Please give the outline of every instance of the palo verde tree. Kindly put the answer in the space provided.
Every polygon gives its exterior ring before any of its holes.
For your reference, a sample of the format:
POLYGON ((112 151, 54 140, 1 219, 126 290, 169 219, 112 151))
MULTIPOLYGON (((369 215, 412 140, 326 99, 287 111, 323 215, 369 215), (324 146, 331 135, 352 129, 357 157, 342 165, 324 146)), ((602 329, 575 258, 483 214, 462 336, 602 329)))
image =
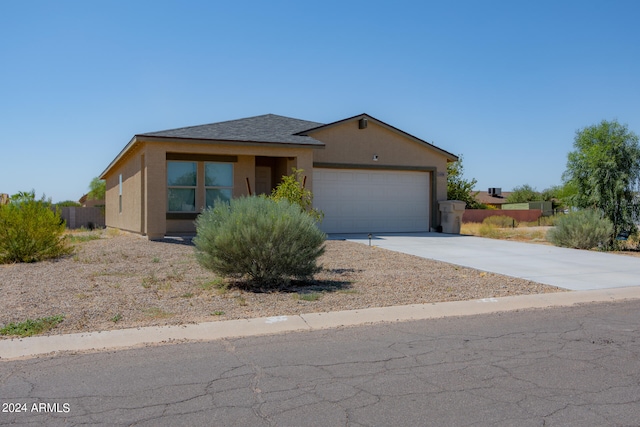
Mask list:
POLYGON ((104 200, 106 191, 106 181, 102 180, 95 176, 91 181, 89 185, 89 191, 88 195, 89 199, 96 200, 104 200))
POLYGON ((586 127, 576 132, 573 151, 568 154, 567 169, 563 175, 564 183, 575 189, 571 202, 572 205, 581 208, 592 208, 598 210, 613 223, 613 233, 608 245, 613 245, 613 240, 621 231, 638 232, 633 220, 634 200, 634 187, 640 176, 640 150, 638 136, 623 125, 615 121, 603 121, 599 124, 586 127))
POLYGON ((463 158, 461 154, 458 161, 447 163, 447 198, 450 200, 457 200, 465 202, 467 209, 482 209, 487 207, 476 200, 477 192, 472 190, 478 181, 476 179, 466 180, 463 175, 464 173, 463 158))

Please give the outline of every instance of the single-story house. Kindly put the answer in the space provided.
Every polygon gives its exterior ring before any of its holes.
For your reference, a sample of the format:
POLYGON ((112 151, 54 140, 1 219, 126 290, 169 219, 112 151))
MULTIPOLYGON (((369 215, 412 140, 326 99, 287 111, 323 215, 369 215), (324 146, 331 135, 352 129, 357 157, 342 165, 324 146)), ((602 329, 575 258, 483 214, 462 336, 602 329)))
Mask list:
POLYGON ((90 198, 88 194, 84 194, 78 201, 82 207, 104 207, 105 205, 105 200, 103 199, 94 199, 90 198))
POLYGON ((503 192, 499 189, 490 189, 490 191, 472 191, 472 193, 477 193, 475 197, 477 201, 490 207, 497 209, 502 209, 502 205, 507 204, 507 199, 512 192, 503 192))
POLYGON ((195 232, 194 220, 201 211, 219 198, 223 200, 254 194, 267 194, 294 168, 304 170, 306 188, 313 192, 315 207, 323 211, 325 216, 320 226, 326 233, 411 232, 428 231, 440 225, 438 202, 447 199, 446 163, 458 160, 455 155, 372 117, 364 114, 325 124, 270 114, 242 119, 135 135, 99 177, 106 181, 106 226, 142 234, 152 239, 195 232))

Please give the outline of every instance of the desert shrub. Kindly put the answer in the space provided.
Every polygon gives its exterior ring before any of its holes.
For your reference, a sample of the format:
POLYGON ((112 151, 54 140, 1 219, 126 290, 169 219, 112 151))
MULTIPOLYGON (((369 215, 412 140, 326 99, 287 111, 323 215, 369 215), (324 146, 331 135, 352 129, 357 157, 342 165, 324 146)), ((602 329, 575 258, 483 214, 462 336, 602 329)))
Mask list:
POLYGON ((493 215, 495 216, 490 216, 484 219, 482 223, 486 225, 491 225, 500 228, 512 228, 515 224, 516 228, 519 223, 510 217, 502 215, 493 215))
POLYGON ((281 181, 272 192, 270 197, 274 200, 278 201, 282 200, 286 200, 293 204, 298 205, 303 211, 307 213, 318 222, 322 220, 324 216, 323 212, 312 207, 313 196, 311 191, 304 188, 304 185, 300 178, 305 170, 293 168, 291 175, 283 176, 281 181))
POLYGON ((39 200, 35 200, 35 192, 12 195, 12 203, 0 207, 0 262, 4 263, 13 262, 33 262, 60 257, 71 252, 72 248, 67 244, 67 239, 64 235, 65 225, 57 211, 52 210, 50 202, 43 197, 39 200))
POLYGON ((562 216, 557 221, 555 228, 548 231, 547 236, 547 240, 557 246, 567 247, 581 249, 590 249, 609 241, 613 231, 613 225, 609 219, 601 217, 603 216, 594 210, 584 210, 562 216))
POLYGON ((533 221, 524 222, 520 222, 517 224, 521 227, 526 227, 549 226, 555 226, 559 216, 540 216, 537 220, 533 221))
POLYGON ((286 283, 292 278, 307 279, 320 270, 316 260, 324 251, 324 241, 326 237, 317 227, 316 222, 297 205, 284 200, 277 201, 263 197, 245 197, 231 200, 229 204, 219 203, 203 212, 196 221, 197 235, 194 239, 197 259, 202 266, 224 277, 248 278, 252 284, 260 286, 276 286, 280 282, 286 283))
POLYGON ((518 224, 521 226, 527 227, 546 226, 555 226, 559 216, 542 216, 535 220, 536 221, 522 222, 518 224))
POLYGON ((479 225, 478 231, 478 235, 482 237, 498 239, 501 238, 502 234, 498 228, 498 227, 492 224, 488 223, 484 223, 479 225))
POLYGON ((558 223, 557 222, 560 217, 555 215, 553 216, 544 216, 540 217, 538 222, 540 226, 554 226, 558 223))

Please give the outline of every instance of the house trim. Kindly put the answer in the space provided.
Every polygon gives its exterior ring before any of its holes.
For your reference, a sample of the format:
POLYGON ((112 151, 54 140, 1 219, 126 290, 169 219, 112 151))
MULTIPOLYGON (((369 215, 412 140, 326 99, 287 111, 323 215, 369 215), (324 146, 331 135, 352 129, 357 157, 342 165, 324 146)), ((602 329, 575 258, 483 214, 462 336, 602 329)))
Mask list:
POLYGON ((184 153, 166 152, 166 160, 171 161, 192 161, 213 162, 234 163, 238 163, 238 156, 234 155, 221 155, 199 154, 184 153))
POLYGON ((390 165, 375 165, 355 164, 333 163, 314 162, 313 167, 323 168, 340 169, 360 169, 383 170, 394 170, 417 171, 433 172, 436 171, 436 167, 422 166, 412 166, 390 165))
POLYGON ((137 140, 143 140, 146 142, 182 142, 194 144, 213 144, 234 145, 257 146, 272 146, 298 148, 324 148, 324 144, 320 142, 301 143, 269 141, 233 140, 235 139, 215 139, 193 138, 169 136, 158 136, 136 135, 137 140))
POLYGON ((194 220, 202 213, 200 212, 167 212, 166 215, 166 219, 169 220, 194 220))

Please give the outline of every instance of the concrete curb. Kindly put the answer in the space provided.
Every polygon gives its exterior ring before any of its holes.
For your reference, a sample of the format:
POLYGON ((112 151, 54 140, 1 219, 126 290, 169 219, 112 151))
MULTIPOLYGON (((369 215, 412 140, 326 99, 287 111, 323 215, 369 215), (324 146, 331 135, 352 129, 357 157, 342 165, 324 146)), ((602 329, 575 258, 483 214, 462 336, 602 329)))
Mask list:
POLYGON ((83 333, 0 340, 0 360, 5 361, 13 359, 31 357, 63 351, 79 351, 121 349, 153 344, 193 341, 207 341, 228 338, 236 338, 280 333, 293 331, 316 330, 376 323, 431 319, 452 316, 462 316, 537 308, 546 308, 568 306, 584 303, 607 302, 635 299, 640 299, 640 286, 599 290, 529 295, 466 301, 436 303, 363 309, 356 310, 224 321, 185 325, 160 327, 150 327, 83 333))

